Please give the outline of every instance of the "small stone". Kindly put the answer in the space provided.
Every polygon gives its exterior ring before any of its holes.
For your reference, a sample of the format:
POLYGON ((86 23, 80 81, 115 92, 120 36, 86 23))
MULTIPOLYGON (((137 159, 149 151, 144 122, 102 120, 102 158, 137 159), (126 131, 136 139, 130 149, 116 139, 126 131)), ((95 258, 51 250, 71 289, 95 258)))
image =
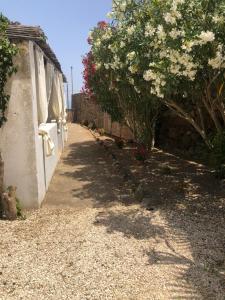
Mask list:
POLYGON ((142 202, 141 201, 143 200, 144 196, 144 188, 143 184, 139 184, 137 189, 136 189, 135 193, 134 197, 135 195, 135 200, 142 202))

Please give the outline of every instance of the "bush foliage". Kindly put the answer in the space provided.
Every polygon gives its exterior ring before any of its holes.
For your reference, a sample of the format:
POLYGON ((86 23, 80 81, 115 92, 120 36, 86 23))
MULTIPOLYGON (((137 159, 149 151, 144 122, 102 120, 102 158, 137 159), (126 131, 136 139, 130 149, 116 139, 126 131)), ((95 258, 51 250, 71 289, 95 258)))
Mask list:
POLYGON ((223 138, 225 127, 225 78, 224 74, 225 64, 225 4, 224 0, 133 0, 114 0, 112 10, 108 16, 112 19, 111 23, 101 22, 91 31, 88 40, 91 46, 91 52, 84 58, 85 68, 84 74, 85 90, 91 98, 99 102, 104 110, 108 112, 114 120, 123 120, 133 131, 137 140, 148 146, 154 145, 154 130, 159 111, 162 106, 166 106, 178 116, 189 122, 215 156, 215 161, 221 161, 224 151, 223 138))
POLYGON ((15 45, 10 42, 6 35, 6 30, 9 23, 8 19, 2 15, 0 15, 0 127, 5 123, 7 119, 5 114, 7 109, 9 100, 9 96, 5 92, 5 86, 8 79, 16 70, 16 69, 13 64, 13 58, 16 54, 17 53, 17 49, 15 45))

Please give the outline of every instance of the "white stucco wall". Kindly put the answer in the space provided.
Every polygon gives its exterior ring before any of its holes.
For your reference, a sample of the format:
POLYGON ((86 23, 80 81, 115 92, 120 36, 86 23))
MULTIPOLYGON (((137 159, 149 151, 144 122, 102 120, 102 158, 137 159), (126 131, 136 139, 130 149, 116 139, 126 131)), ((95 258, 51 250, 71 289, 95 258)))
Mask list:
POLYGON ((35 140, 36 132, 35 127, 36 123, 35 96, 33 92, 31 77, 31 58, 30 54, 31 42, 24 42, 19 45, 19 53, 16 58, 15 61, 18 71, 9 81, 7 87, 7 92, 11 95, 9 105, 7 117, 8 121, 0 131, 0 147, 5 165, 4 182, 6 186, 12 185, 17 187, 17 195, 24 207, 32 207, 34 208, 39 206, 38 195, 38 181, 37 174, 36 145, 35 140))
POLYGON ((48 189, 50 183, 59 159, 60 155, 59 150, 58 137, 57 128, 57 124, 55 123, 49 123, 45 124, 41 124, 39 128, 47 132, 54 144, 55 148, 53 153, 51 156, 47 156, 45 150, 44 153, 44 159, 45 177, 45 181, 46 189, 48 189))
POLYGON ((55 151, 54 155, 47 157, 43 148, 43 138, 39 135, 37 105, 35 64, 34 53, 34 45, 32 41, 19 43, 19 52, 14 62, 17 66, 18 72, 12 76, 7 85, 6 90, 10 97, 9 105, 7 115, 8 120, 4 126, 0 129, 0 148, 5 166, 4 179, 4 183, 6 187, 12 185, 17 187, 17 196, 20 200, 23 208, 39 208, 44 198, 52 177, 64 145, 62 128, 59 134, 56 123, 50 123, 45 125, 41 125, 49 134, 55 145, 55 151))

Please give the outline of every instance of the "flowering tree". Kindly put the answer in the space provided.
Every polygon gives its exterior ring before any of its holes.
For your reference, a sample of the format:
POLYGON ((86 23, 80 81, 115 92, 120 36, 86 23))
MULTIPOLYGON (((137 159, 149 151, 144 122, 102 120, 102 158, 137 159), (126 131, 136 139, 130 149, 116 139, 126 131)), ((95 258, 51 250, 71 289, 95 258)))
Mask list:
POLYGON ((98 99, 103 90, 105 95, 109 93, 113 98, 106 96, 102 104, 106 102, 108 107, 115 105, 119 108, 128 125, 133 124, 134 130, 140 135, 145 131, 153 132, 154 124, 160 104, 165 105, 192 125, 211 149, 211 133, 219 134, 225 130, 225 84, 224 80, 225 58, 225 0, 165 0, 113 0, 112 12, 108 14, 112 19, 112 26, 102 22, 91 33, 89 39, 92 49, 92 59, 95 66, 95 74, 101 77, 101 81, 92 82, 92 88, 98 99))
POLYGON ((225 123, 224 106, 224 78, 225 58, 224 54, 225 38, 225 9, 224 1, 189 0, 147 1, 126 0, 122 1, 115 0, 111 16, 117 21, 117 26, 123 30, 123 44, 140 36, 139 51, 127 53, 131 62, 130 69, 131 73, 142 72, 151 94, 156 96, 159 100, 191 124, 202 137, 208 146, 210 146, 209 134, 209 127, 220 133, 224 128, 225 123))
MULTIPOLYGON (((127 54, 127 48, 121 39, 121 35, 123 35, 123 31, 116 26, 106 24, 101 22, 91 33, 89 37, 89 42, 92 46, 91 50, 92 62, 89 61, 89 67, 85 67, 84 76, 85 85, 89 87, 104 110, 108 112, 112 116, 113 120, 124 121, 130 128, 139 141, 146 144, 151 147, 154 140, 154 126, 160 102, 156 101, 156 97, 151 95, 146 90, 146 85, 141 73, 130 71, 130 61, 132 58, 132 53, 127 54), (91 70, 90 63, 95 65, 95 71, 91 72, 91 76, 86 76, 87 70, 91 70)), ((84 65, 87 61, 87 58, 90 54, 85 58, 84 65)))

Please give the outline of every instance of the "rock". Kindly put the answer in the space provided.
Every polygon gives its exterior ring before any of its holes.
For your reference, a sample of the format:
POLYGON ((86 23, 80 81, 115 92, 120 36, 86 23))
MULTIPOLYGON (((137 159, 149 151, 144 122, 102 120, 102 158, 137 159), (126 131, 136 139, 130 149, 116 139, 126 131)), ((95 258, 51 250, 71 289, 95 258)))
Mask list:
POLYGON ((145 191, 143 183, 140 183, 137 188, 134 195, 136 201, 140 201, 140 203, 143 199, 145 194, 145 191))
POLYGON ((144 197, 146 198, 143 198, 142 203, 142 208, 143 206, 146 210, 151 211, 155 210, 154 203, 153 205, 152 201, 153 203, 152 198, 148 197, 144 197))
POLYGON ((13 220, 17 219, 17 215, 16 198, 16 188, 14 187, 9 187, 8 192, 4 193, 3 192, 2 201, 2 206, 3 212, 7 219, 9 220, 13 220))

